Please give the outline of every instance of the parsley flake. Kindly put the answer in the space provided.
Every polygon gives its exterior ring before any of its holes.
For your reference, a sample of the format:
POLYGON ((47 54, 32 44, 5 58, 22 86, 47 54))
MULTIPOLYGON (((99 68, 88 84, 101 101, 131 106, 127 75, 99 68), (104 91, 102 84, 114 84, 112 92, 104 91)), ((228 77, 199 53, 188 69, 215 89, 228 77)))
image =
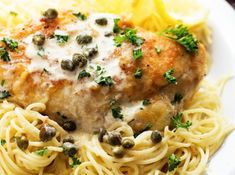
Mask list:
POLYGON ((155 50, 157 54, 160 54, 161 52, 161 48, 160 47, 156 47, 155 50))
POLYGON ((141 79, 141 78, 143 74, 141 69, 139 68, 137 68, 134 74, 134 75, 136 79, 141 79))
POLYGON ((176 114, 172 119, 171 122, 172 125, 175 129, 176 131, 178 128, 182 128, 189 129, 189 128, 192 124, 192 122, 188 121, 185 123, 182 122, 182 120, 183 114, 181 113, 176 114))
POLYGON ((18 15, 17 12, 11 11, 8 13, 13 16, 17 16, 18 15))
POLYGON ((3 146, 6 144, 6 140, 5 139, 1 139, 0 141, 0 145, 3 146))
POLYGON ((168 161, 168 171, 170 171, 170 172, 174 170, 176 167, 177 169, 177 167, 181 162, 179 158, 174 154, 173 154, 169 156, 168 161))
POLYGON ((112 113, 112 116, 115 118, 123 119, 122 109, 119 105, 119 103, 115 100, 111 100, 110 104, 112 113))
POLYGON ((102 76, 100 77, 98 77, 95 81, 96 83, 102 86, 112 86, 113 85, 113 81, 111 77, 112 76, 106 76, 108 77, 102 76))
POLYGON ((3 91, 0 91, 0 99, 4 99, 10 97, 11 96, 9 91, 5 90, 1 90, 3 91))
POLYGON ((0 48, 0 57, 3 61, 7 62, 11 61, 8 51, 4 48, 0 48))
POLYGON ((86 15, 81 13, 82 12, 77 12, 79 13, 74 13, 72 14, 78 18, 78 19, 83 21, 87 19, 87 16, 86 15))
POLYGON ((69 38, 69 36, 68 35, 64 35, 54 34, 54 36, 59 44, 63 44, 67 42, 69 38))
POLYGON ((167 81, 172 84, 177 84, 177 81, 175 77, 171 75, 175 74, 174 73, 174 69, 172 69, 168 70, 167 72, 165 72, 163 76, 164 76, 164 79, 165 77, 167 81))
POLYGON ((117 17, 115 20, 114 18, 114 23, 113 32, 115 33, 119 33, 121 29, 120 28, 118 24, 120 21, 119 17, 118 19, 117 17))
POLYGON ((92 75, 88 72, 85 71, 87 70, 83 70, 79 73, 78 78, 78 80, 86 77, 90 77, 92 75))
POLYGON ((71 168, 77 167, 76 166, 81 164, 81 161, 76 157, 74 156, 70 158, 71 162, 70 164, 69 164, 71 168))
POLYGON ((198 41, 189 31, 187 26, 181 25, 177 25, 174 27, 170 27, 166 29, 162 32, 163 36, 167 37, 174 40, 183 46, 188 52, 193 53, 197 53, 198 51, 198 41))
POLYGON ((1 86, 4 86, 5 82, 4 78, 2 81, 1 79, 1 86))
POLYGON ((134 60, 137 60, 143 57, 143 53, 141 48, 137 48, 133 50, 133 56, 134 60))
POLYGON ((42 149, 40 149, 34 152, 38 155, 41 156, 47 155, 46 154, 48 153, 48 149, 44 148, 42 149))
POLYGON ((180 103, 183 98, 183 96, 181 94, 177 93, 176 93, 172 102, 170 102, 174 105, 177 105, 175 104, 180 103))
POLYGON ((142 106, 146 106, 150 104, 151 104, 150 100, 148 99, 144 99, 142 104, 144 105, 142 106))
POLYGON ((16 50, 18 47, 18 42, 13 40, 9 38, 3 38, 2 41, 6 44, 8 48, 12 50, 16 50))

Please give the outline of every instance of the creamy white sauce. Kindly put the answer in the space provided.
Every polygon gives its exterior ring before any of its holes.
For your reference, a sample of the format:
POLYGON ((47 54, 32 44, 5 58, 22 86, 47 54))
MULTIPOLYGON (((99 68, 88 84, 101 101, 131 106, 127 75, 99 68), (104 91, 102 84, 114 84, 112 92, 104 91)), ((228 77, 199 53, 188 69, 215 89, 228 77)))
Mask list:
MULTIPOLYGON (((84 69, 88 70, 91 65, 95 68, 98 64, 106 70, 103 76, 109 76, 113 77, 116 76, 124 79, 124 74, 121 70, 119 63, 119 58, 110 60, 107 58, 114 52, 115 48, 113 36, 105 37, 105 33, 112 32, 114 24, 114 20, 117 16, 110 14, 95 13, 90 15, 87 20, 84 21, 78 20, 64 26, 60 29, 55 31, 54 34, 64 35, 68 35, 69 37, 68 41, 63 44, 59 44, 56 38, 46 39, 45 43, 43 46, 44 51, 43 53, 43 57, 38 54, 39 50, 38 47, 33 44, 32 41, 33 34, 29 36, 23 40, 27 45, 26 50, 26 56, 31 59, 31 63, 29 67, 29 72, 41 71, 45 68, 50 74, 50 79, 55 80, 65 79, 68 80, 77 81, 77 78, 80 72, 84 69), (83 53, 86 48, 91 48, 98 46, 98 54, 88 62, 87 66, 83 68, 78 68, 74 71, 70 72, 71 71, 62 70, 60 64, 62 60, 68 59, 72 60, 73 54, 76 53, 83 53), (76 36, 86 34, 93 36, 92 43, 85 45, 78 45, 76 41, 76 36), (108 20, 108 24, 105 26, 101 26, 95 23, 95 19, 104 17, 108 20)), ((79 83, 77 85, 77 89, 98 85, 96 83, 91 81, 96 75, 95 71, 91 71, 91 78, 89 81, 85 81, 86 85, 79 83)))

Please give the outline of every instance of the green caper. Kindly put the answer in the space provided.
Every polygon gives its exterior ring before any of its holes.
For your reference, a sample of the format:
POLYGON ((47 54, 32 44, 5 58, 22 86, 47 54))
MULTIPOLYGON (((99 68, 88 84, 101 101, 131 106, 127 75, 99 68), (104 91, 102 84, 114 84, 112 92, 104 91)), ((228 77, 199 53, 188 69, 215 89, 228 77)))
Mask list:
POLYGON ((79 45, 83 44, 87 44, 91 43, 93 38, 89 35, 78 35, 76 38, 76 40, 79 45))
POLYGON ((103 142, 103 137, 107 134, 107 130, 104 128, 100 128, 98 134, 98 140, 101 142, 103 142))
POLYGON ((61 63, 61 68, 65 70, 72 71, 76 68, 75 67, 72 61, 68 59, 64 60, 62 60, 61 63))
POLYGON ((70 157, 72 157, 76 154, 78 150, 76 145, 72 143, 68 142, 64 142, 66 143, 63 143, 63 150, 64 154, 70 157))
POLYGON ((63 139, 63 143, 67 142, 74 143, 75 141, 73 137, 71 136, 69 136, 63 139))
POLYGON ((69 131, 75 131, 77 127, 76 128, 76 123, 73 121, 65 121, 62 126, 64 130, 69 131))
POLYGON ((126 138, 127 139, 123 139, 122 143, 122 147, 128 149, 132 148, 133 146, 134 148, 135 143, 132 139, 126 138))
POLYGON ((153 131, 151 135, 151 139, 153 143, 160 143, 162 141, 162 137, 160 132, 156 131, 153 131))
POLYGON ((16 139, 16 143, 18 147, 22 150, 26 150, 28 148, 29 144, 29 143, 28 139, 24 136, 20 137, 17 137, 16 139))
POLYGON ((84 51, 84 55, 88 58, 90 58, 94 56, 98 53, 98 47, 94 47, 92 48, 88 48, 84 51))
POLYGON ((44 142, 48 142, 48 141, 52 140, 52 139, 56 134, 56 129, 54 127, 47 124, 45 124, 41 127, 40 132, 40 133, 39 137, 40 135, 40 140, 44 142))
POLYGON ((58 14, 57 10, 55 9, 49 8, 51 9, 46 10, 43 14, 43 15, 46 19, 50 19, 51 20, 57 18, 58 14))
POLYGON ((124 155, 124 149, 121 147, 115 147, 112 149, 113 155, 117 158, 122 158, 124 155))
POLYGON ((121 145, 122 139, 122 137, 120 133, 112 132, 114 133, 109 133, 108 136, 107 140, 108 144, 115 146, 116 145, 121 145))
POLYGON ((81 68, 85 66, 87 63, 87 59, 85 55, 79 53, 75 53, 73 56, 72 61, 74 66, 77 66, 81 68))
POLYGON ((94 21, 99 25, 104 26, 108 24, 108 20, 105 18, 99 18, 94 21))
POLYGON ((38 46, 42 46, 45 42, 45 35, 41 34, 37 34, 33 36, 32 41, 34 44, 38 46))

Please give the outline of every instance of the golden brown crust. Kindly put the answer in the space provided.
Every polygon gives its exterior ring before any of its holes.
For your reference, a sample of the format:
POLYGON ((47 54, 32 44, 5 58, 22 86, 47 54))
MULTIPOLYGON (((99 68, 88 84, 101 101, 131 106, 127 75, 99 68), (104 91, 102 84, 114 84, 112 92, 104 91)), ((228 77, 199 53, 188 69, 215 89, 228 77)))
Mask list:
MULTIPOLYGON (((77 119, 78 123, 96 124, 97 128, 103 125, 105 115, 109 112, 109 101, 116 95, 120 101, 141 101, 144 99, 150 99, 153 103, 135 115, 135 120, 130 123, 135 131, 139 131, 145 127, 148 122, 153 123, 153 128, 157 129, 161 129, 170 122, 170 118, 178 111, 182 105, 174 107, 171 102, 175 94, 179 93, 183 95, 185 100, 190 98, 197 88, 205 73, 205 67, 206 63, 204 46, 199 45, 199 51, 196 55, 187 53, 184 48, 174 41, 156 34, 148 32, 142 29, 138 29, 138 35, 144 38, 145 42, 142 46, 144 56, 135 62, 132 55, 133 46, 129 43, 124 43, 121 47, 116 49, 109 59, 120 58, 120 66, 126 76, 125 80, 114 78, 115 84, 120 84, 124 81, 125 85, 122 89, 112 88, 106 89, 102 87, 96 87, 89 89, 84 89, 79 92, 75 92, 75 84, 67 80, 51 80, 49 75, 44 72, 29 72, 28 67, 30 63, 30 59, 25 56, 25 45, 21 43, 17 52, 10 52, 12 62, 5 62, 0 59, 0 77, 6 80, 6 87, 11 92, 12 96, 10 100, 24 107, 33 102, 42 102, 48 105, 46 113, 51 116, 56 117, 56 111, 77 119), (169 84, 163 76, 164 73, 173 68, 175 71, 174 75, 178 81, 178 85, 169 84), (134 73, 137 68, 141 68, 144 76, 140 79, 134 78, 134 73), (161 54, 155 51, 156 46, 161 48, 161 54), (104 94, 104 90, 108 91, 104 94)), ((20 40, 37 31, 41 31, 49 38, 56 29, 76 19, 71 13, 63 13, 56 21, 50 22, 42 20, 40 25, 29 24, 12 36, 15 39, 20 40)), ((122 22, 122 26, 130 26, 129 22, 122 22)), ((85 124, 83 128, 88 127, 85 124)))

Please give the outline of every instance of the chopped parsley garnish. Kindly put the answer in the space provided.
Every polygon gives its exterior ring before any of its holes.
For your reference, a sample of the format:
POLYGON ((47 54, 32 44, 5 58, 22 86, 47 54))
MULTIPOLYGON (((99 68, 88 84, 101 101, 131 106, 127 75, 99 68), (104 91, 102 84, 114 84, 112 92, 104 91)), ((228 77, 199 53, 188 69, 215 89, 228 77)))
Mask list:
POLYGON ((90 77, 92 75, 88 72, 85 71, 87 70, 83 70, 79 73, 78 78, 78 80, 83 78, 86 77, 90 77))
POLYGON ((139 68, 137 68, 134 74, 134 75, 136 79, 141 79, 141 78, 143 74, 141 69, 139 68))
POLYGON ((116 100, 111 100, 110 104, 112 113, 112 116, 115 118, 123 119, 123 114, 120 112, 122 112, 122 108, 119 106, 119 102, 118 104, 116 100))
POLYGON ((4 86, 5 82, 5 80, 1 80, 1 86, 4 86))
POLYGON ((0 142, 1 146, 4 146, 6 144, 6 140, 5 139, 1 139, 0 142))
POLYGON ((96 69, 96 73, 98 76, 104 73, 105 71, 105 69, 98 65, 97 65, 96 69))
POLYGON ((38 155, 41 156, 47 155, 46 154, 48 153, 48 149, 44 148, 42 149, 40 149, 34 152, 38 155))
POLYGON ((78 19, 83 21, 87 19, 87 16, 86 15, 81 13, 82 12, 77 12, 79 13, 74 13, 72 14, 78 18, 78 19))
POLYGON ((179 158, 174 154, 173 154, 169 156, 168 161, 168 171, 170 171, 170 172, 174 170, 176 167, 177 169, 177 167, 181 162, 179 158))
POLYGON ((40 47, 38 51, 37 50, 37 55, 41 57, 44 57, 45 56, 45 52, 44 48, 40 47))
POLYGON ((148 124, 147 122, 147 124, 144 129, 143 129, 140 131, 136 133, 134 133, 134 137, 136 138, 139 134, 143 133, 142 132, 150 130, 153 126, 153 124, 149 122, 148 124))
POLYGON ((115 36, 114 40, 115 44, 116 47, 120 47, 125 40, 126 42, 126 38, 124 36, 118 35, 119 36, 115 36))
POLYGON ((144 39, 140 37, 139 37, 136 35, 137 31, 136 29, 127 28, 125 29, 123 34, 118 35, 114 38, 115 44, 118 47, 120 47, 124 41, 130 41, 133 45, 137 46, 141 46, 144 42, 144 39))
POLYGON ((49 71, 45 68, 43 68, 43 71, 48 74, 49 74, 49 71))
POLYGON ((77 167, 76 166, 81 164, 81 161, 76 157, 74 156, 70 158, 71 162, 70 164, 69 164, 71 168, 77 167))
POLYGON ((198 41, 189 31, 187 26, 181 25, 177 25, 174 27, 170 27, 166 29, 162 32, 163 36, 165 36, 169 38, 174 40, 183 46, 187 51, 191 53, 195 53, 198 52, 198 41))
POLYGON ((115 20, 114 18, 114 23, 113 32, 115 33, 119 33, 121 29, 120 28, 118 24, 120 20, 121 19, 117 18, 115 20))
POLYGON ((181 94, 177 93, 176 93, 174 97, 174 99, 171 103, 174 105, 181 102, 181 101, 183 97, 181 94))
POLYGON ((150 104, 151 104, 150 100, 148 99, 144 99, 142 104, 144 105, 142 106, 146 106, 150 104))
POLYGON ((9 15, 15 16, 19 15, 15 12, 13 11, 8 12, 11 14, 9 15))
POLYGON ((124 33, 125 33, 126 38, 134 45, 139 46, 143 44, 144 43, 144 39, 140 37, 139 37, 136 35, 137 31, 136 29, 126 28, 124 33))
POLYGON ((112 86, 113 85, 113 81, 111 77, 112 76, 105 76, 107 77, 103 76, 101 76, 96 79, 95 80, 96 83, 102 86, 112 86))
POLYGON ((54 34, 54 36, 57 40, 58 43, 63 44, 67 42, 69 38, 69 36, 68 35, 64 35, 54 34))
POLYGON ((155 50, 157 54, 160 54, 161 52, 161 48, 160 47, 156 47, 155 50))
POLYGON ((3 61, 7 62, 11 61, 8 51, 4 48, 0 48, 0 57, 3 61))
POLYGON ((5 90, 1 90, 3 91, 0 91, 0 99, 4 99, 10 97, 11 96, 9 91, 5 90))
POLYGON ((168 70, 167 72, 165 72, 163 76, 164 76, 169 83, 173 84, 177 84, 177 81, 175 77, 171 75, 175 74, 174 73, 174 69, 172 69, 168 70))
POLYGON ((177 130, 179 128, 183 128, 188 129, 192 124, 192 122, 188 121, 184 123, 182 121, 183 114, 181 113, 176 114, 171 120, 171 123, 173 127, 177 130))
POLYGON ((133 50, 133 56, 134 60, 137 60, 141 58, 142 56, 143 58, 143 53, 141 48, 137 48, 133 50))
POLYGON ((9 38, 3 38, 2 41, 6 44, 8 48, 12 50, 16 50, 18 47, 18 42, 13 40, 9 38))

